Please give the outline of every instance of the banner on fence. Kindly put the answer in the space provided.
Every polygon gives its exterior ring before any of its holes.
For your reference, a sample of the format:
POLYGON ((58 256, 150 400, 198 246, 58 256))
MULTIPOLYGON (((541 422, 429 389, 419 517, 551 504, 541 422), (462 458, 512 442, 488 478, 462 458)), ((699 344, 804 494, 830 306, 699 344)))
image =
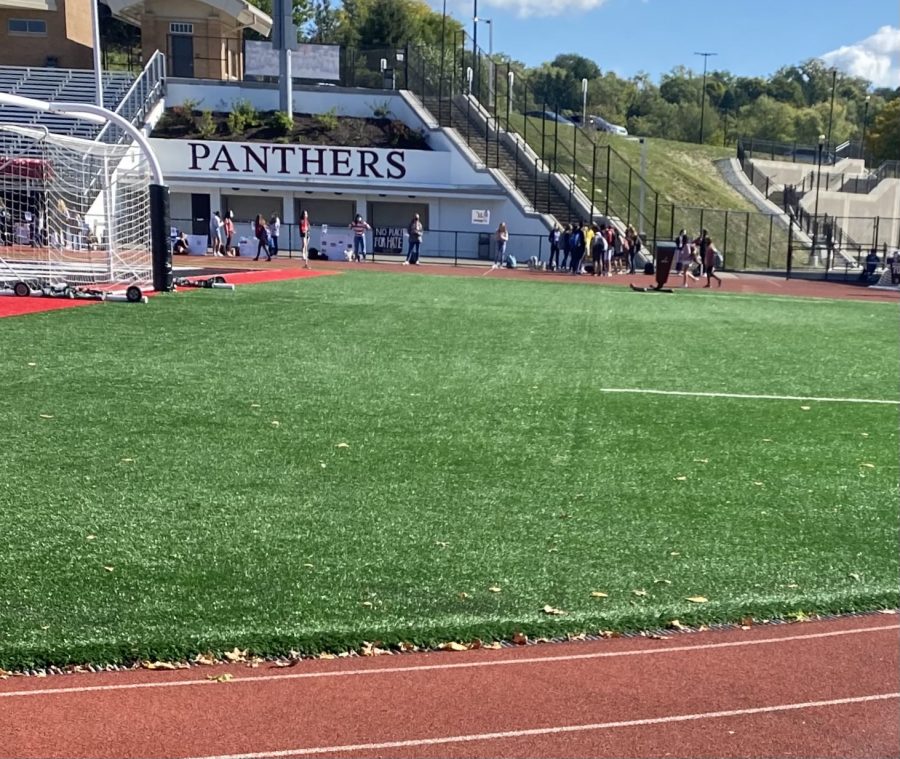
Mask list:
POLYGON ((401 254, 403 249, 404 228, 400 227, 375 227, 373 231, 373 245, 374 251, 378 253, 401 254))
POLYGON ((472 225, 486 225, 490 224, 490 210, 478 210, 472 209, 472 225))

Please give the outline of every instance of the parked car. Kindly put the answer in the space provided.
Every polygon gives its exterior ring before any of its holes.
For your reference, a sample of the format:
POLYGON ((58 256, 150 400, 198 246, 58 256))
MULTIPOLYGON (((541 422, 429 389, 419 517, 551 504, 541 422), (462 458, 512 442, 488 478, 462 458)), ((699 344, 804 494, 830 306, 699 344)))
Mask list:
POLYGON ((628 132, 626 128, 622 126, 612 124, 599 116, 593 115, 588 117, 589 122, 593 125, 596 130, 622 136, 627 136, 628 132))
POLYGON ((561 115, 556 114, 555 112, 545 111, 528 111, 525 115, 530 117, 539 118, 549 121, 558 122, 570 126, 575 126, 572 120, 561 115))

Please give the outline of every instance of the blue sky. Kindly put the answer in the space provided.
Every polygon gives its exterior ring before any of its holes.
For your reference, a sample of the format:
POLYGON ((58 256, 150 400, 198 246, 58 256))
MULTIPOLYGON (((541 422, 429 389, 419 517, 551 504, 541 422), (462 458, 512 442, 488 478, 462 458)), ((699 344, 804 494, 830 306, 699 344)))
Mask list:
MULTIPOLYGON (((874 80, 880 86, 900 86, 900 21, 897 0, 673 0, 478 0, 479 17, 493 19, 493 48, 534 66, 563 52, 577 52, 596 61, 602 69, 630 76, 644 69, 656 82, 660 75, 681 64, 702 70, 702 59, 693 55, 693 51, 714 51, 719 54, 710 60, 710 67, 726 69, 738 75, 769 75, 781 66, 821 56, 840 69, 874 80)), ((472 30, 473 0, 447 0, 448 12, 472 30)), ((478 45, 487 49, 488 26, 480 24, 478 45)), ((442 0, 429 0, 440 11, 442 0)))

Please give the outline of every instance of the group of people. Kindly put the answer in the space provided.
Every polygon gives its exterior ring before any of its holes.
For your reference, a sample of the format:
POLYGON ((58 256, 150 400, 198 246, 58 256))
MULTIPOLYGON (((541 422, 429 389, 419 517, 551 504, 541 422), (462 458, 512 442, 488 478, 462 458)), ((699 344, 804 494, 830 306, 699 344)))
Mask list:
POLYGON ((617 274, 635 273, 635 265, 644 243, 633 226, 628 224, 624 236, 619 229, 605 223, 587 223, 579 221, 561 228, 557 223, 549 233, 550 253, 547 269, 551 271, 568 271, 574 275, 612 276, 617 274))
POLYGON ((721 255, 715 246, 707 230, 703 229, 697 238, 692 239, 685 229, 681 229, 675 241, 675 254, 674 259, 676 271, 682 278, 682 287, 687 289, 689 280, 696 282, 706 275, 705 289, 711 287, 712 279, 716 280, 718 286, 721 287, 722 281, 715 271, 722 265, 721 255))

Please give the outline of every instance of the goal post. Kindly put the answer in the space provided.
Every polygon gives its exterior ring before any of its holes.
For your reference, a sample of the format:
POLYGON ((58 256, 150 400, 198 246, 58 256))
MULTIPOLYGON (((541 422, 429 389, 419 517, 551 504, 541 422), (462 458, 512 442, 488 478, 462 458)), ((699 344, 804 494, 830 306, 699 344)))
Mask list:
POLYGON ((51 103, 0 92, 0 103, 118 127, 116 141, 105 142, 55 134, 41 126, 0 124, 0 284, 23 282, 33 287, 55 284, 151 287, 159 291, 172 290, 172 278, 168 192, 159 163, 143 133, 119 115, 95 105, 80 103, 51 103))

